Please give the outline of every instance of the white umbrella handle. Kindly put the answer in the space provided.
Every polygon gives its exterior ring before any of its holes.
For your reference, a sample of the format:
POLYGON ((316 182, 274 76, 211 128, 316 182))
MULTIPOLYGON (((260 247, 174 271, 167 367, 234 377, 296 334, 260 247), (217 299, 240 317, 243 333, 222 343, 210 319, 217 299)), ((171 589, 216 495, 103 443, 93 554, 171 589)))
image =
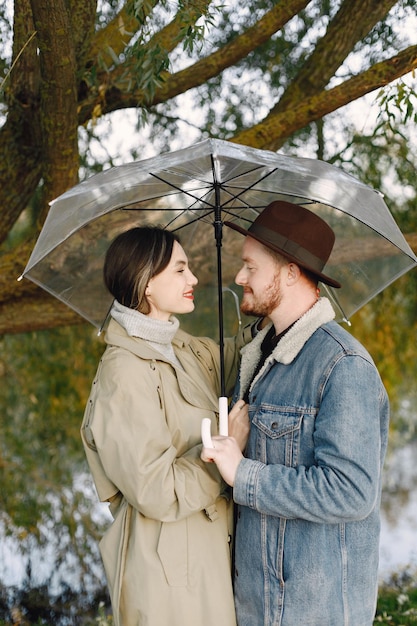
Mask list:
POLYGON ((219 397, 219 434, 222 436, 228 436, 228 401, 227 397, 219 397))
MULTIPOLYGON (((228 436, 228 401, 227 397, 219 397, 219 434, 222 436, 228 436)), ((208 418, 203 418, 201 426, 201 436, 204 447, 209 448, 213 448, 214 446, 211 437, 211 420, 208 418)))
POLYGON ((201 425, 201 435, 203 446, 206 448, 214 448, 214 446, 211 437, 211 420, 208 418, 203 418, 201 425))

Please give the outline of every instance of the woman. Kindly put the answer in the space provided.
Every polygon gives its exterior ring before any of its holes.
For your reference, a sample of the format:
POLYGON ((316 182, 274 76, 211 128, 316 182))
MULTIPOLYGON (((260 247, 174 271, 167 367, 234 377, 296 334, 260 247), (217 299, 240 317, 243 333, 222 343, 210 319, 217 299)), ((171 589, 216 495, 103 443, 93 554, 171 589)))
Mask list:
MULTIPOLYGON (((232 528, 232 510, 225 486, 214 464, 208 465, 201 460, 201 421, 208 416, 212 422, 212 433, 216 432, 219 388, 219 348, 211 339, 193 337, 178 328, 180 322, 172 315, 191 312, 194 308, 194 288, 198 281, 189 268, 186 255, 175 235, 160 228, 133 228, 118 236, 107 251, 104 270, 105 284, 115 299, 105 339, 108 345, 99 365, 85 413, 81 431, 87 457, 100 499, 109 502, 114 521, 103 537, 100 547, 110 590, 115 624, 119 626, 232 626, 236 625, 230 571, 230 540, 232 528)), ((240 347, 252 338, 251 328, 247 327, 234 339, 225 343, 225 368, 228 391, 232 389, 237 372, 240 347)), ((243 401, 229 414, 229 429, 243 450, 248 430, 247 411, 243 401)))

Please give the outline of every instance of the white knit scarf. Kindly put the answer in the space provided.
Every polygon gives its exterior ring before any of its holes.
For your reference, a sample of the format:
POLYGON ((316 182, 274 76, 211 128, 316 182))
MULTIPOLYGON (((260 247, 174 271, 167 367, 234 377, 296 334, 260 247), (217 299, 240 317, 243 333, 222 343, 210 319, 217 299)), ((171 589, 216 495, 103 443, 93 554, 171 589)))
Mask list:
POLYGON ((112 307, 110 314, 125 330, 129 336, 138 337, 144 340, 169 360, 181 368, 181 366, 174 352, 172 341, 179 327, 179 320, 172 315, 168 321, 158 320, 143 314, 138 311, 125 306, 115 300, 112 307))

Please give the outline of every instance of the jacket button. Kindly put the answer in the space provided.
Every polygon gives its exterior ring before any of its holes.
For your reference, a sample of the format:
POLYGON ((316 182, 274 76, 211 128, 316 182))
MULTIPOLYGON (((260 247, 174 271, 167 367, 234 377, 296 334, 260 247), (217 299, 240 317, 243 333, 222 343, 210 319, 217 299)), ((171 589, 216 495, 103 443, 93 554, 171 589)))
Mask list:
POLYGON ((278 424, 277 422, 273 422, 271 426, 272 429, 275 430, 278 428, 278 424))

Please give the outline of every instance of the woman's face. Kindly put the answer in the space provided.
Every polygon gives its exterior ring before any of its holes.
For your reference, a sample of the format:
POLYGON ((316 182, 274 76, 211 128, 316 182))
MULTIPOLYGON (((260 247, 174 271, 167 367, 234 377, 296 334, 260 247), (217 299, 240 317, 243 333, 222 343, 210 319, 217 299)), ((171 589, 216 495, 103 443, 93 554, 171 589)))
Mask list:
POLYGON ((194 303, 193 288, 198 282, 197 278, 193 275, 188 265, 188 259, 181 245, 175 241, 173 247, 172 255, 169 264, 165 269, 150 280, 146 289, 145 293, 151 309, 149 317, 161 320, 168 320, 171 314, 180 314, 190 312, 194 310, 194 303))

